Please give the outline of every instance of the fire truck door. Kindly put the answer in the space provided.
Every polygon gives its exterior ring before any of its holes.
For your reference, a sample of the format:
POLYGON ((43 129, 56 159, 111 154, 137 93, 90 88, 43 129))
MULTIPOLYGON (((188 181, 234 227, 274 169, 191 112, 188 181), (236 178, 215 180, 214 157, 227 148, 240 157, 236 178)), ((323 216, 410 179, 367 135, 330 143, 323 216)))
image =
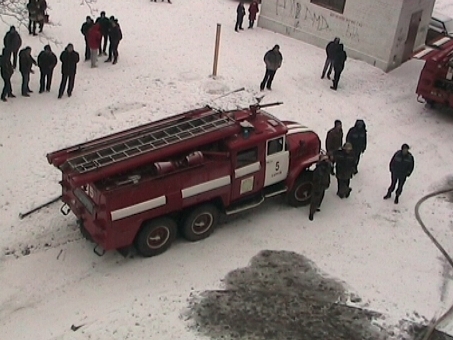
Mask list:
POLYGON ((267 141, 266 154, 265 180, 264 187, 277 183, 286 179, 288 173, 289 163, 289 151, 286 150, 285 135, 277 138, 267 141))

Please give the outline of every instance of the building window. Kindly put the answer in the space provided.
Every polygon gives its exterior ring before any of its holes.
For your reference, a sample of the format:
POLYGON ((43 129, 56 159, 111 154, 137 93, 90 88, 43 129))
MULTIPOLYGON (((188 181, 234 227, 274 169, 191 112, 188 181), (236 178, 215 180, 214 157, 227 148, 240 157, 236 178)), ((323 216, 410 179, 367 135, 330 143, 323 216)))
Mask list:
POLYGON ((321 6, 340 13, 343 13, 344 11, 345 4, 346 0, 310 0, 311 3, 321 6))

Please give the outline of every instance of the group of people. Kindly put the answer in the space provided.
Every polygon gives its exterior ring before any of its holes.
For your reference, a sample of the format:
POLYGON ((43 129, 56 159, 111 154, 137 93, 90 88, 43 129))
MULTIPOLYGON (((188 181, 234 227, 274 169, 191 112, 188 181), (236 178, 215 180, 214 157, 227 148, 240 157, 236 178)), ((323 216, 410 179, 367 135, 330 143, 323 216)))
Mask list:
MULTIPOLYGON (((313 187, 310 205, 309 215, 309 219, 313 221, 315 212, 320 211, 320 207, 324 197, 325 191, 330 187, 330 176, 333 175, 337 177, 337 196, 341 198, 348 198, 352 190, 350 186, 350 182, 354 175, 358 174, 358 167, 361 155, 364 153, 367 147, 367 129, 364 121, 360 119, 356 121, 354 126, 350 128, 346 136, 346 141, 343 145, 343 136, 342 123, 340 120, 336 120, 333 128, 328 131, 326 138, 326 155, 321 155, 313 174, 313 187)), ((396 195, 393 203, 398 204, 400 196, 407 178, 411 175, 414 169, 414 158, 409 151, 409 144, 403 144, 400 149, 392 156, 389 164, 389 168, 391 175, 391 183, 384 198, 389 200, 396 187, 396 195)))
MULTIPOLYGON (((22 97, 30 97, 30 93, 34 92, 29 88, 30 76, 34 73, 33 66, 37 66, 40 71, 40 82, 39 93, 50 92, 52 82, 53 72, 58 62, 57 56, 53 52, 50 45, 46 45, 39 54, 36 61, 31 54, 32 49, 28 46, 20 50, 22 39, 15 27, 11 26, 4 38, 4 46, 0 59, 0 73, 4 83, 0 101, 7 102, 7 98, 15 98, 12 88, 11 79, 18 64, 22 79, 21 92, 22 97)), ((81 31, 85 39, 85 61, 91 60, 91 67, 97 67, 97 56, 103 55, 108 56, 107 62, 118 63, 118 45, 122 38, 122 33, 117 19, 112 16, 108 19, 102 11, 94 23, 90 16, 82 26, 81 31)), ((74 46, 70 42, 60 55, 62 77, 57 97, 61 99, 65 91, 70 98, 74 88, 77 65, 80 60, 79 53, 74 50, 74 46)), ((35 35, 36 23, 38 23, 41 31, 40 16, 37 20, 34 14, 37 5, 41 14, 48 7, 44 0, 30 0, 27 6, 30 13, 30 20, 29 33, 35 35)))
MULTIPOLYGON (((30 93, 34 92, 29 88, 30 77, 34 73, 33 66, 37 66, 40 71, 40 82, 39 93, 50 92, 52 81, 54 68, 56 67, 58 60, 56 56, 53 52, 50 45, 46 45, 43 50, 39 53, 37 60, 31 55, 32 48, 28 46, 19 51, 18 58, 19 71, 22 78, 21 93, 23 97, 30 97, 30 93)), ((12 90, 11 79, 16 68, 15 58, 16 53, 10 48, 17 48, 17 32, 13 25, 5 36, 4 41, 5 46, 0 57, 0 71, 4 84, 1 96, 1 101, 6 102, 7 98, 16 98, 12 90), (12 35, 15 39, 10 39, 12 35), (15 42, 11 46, 11 41, 15 42), (13 57, 13 62, 10 61, 13 57)), ((79 60, 79 54, 75 51, 72 44, 68 44, 64 51, 60 55, 62 77, 58 94, 58 98, 62 98, 67 85, 67 93, 69 97, 72 95, 77 67, 79 60)))
MULTIPOLYGON (((243 25, 244 18, 246 14, 245 6, 244 5, 244 1, 241 0, 237 6, 236 15, 237 13, 236 18, 235 31, 239 33, 239 30, 244 30, 243 25)), ((257 0, 253 0, 250 4, 248 9, 249 15, 248 20, 249 18, 249 24, 248 29, 252 29, 257 16, 257 14, 259 11, 259 5, 257 0)))
POLYGON ((326 47, 326 60, 322 72, 321 79, 324 79, 327 72, 327 77, 330 81, 331 77, 332 67, 334 71, 333 85, 330 88, 333 90, 337 90, 341 74, 342 73, 347 59, 347 55, 344 49, 344 45, 340 42, 340 38, 336 37, 334 40, 329 42, 326 47))
POLYGON ((119 44, 122 39, 122 31, 117 19, 114 16, 106 17, 106 14, 103 10, 95 21, 89 16, 86 17, 86 21, 81 25, 81 32, 84 37, 85 43, 85 61, 91 60, 91 68, 97 67, 97 56, 109 56, 104 62, 112 62, 112 64, 116 64, 119 56, 118 49, 119 44), (107 45, 109 42, 108 53, 107 55, 107 45))
POLYGON ((48 21, 47 8, 47 4, 46 0, 29 0, 27 7, 29 18, 28 30, 30 35, 37 36, 36 29, 39 25, 39 32, 43 32, 44 24, 48 21))

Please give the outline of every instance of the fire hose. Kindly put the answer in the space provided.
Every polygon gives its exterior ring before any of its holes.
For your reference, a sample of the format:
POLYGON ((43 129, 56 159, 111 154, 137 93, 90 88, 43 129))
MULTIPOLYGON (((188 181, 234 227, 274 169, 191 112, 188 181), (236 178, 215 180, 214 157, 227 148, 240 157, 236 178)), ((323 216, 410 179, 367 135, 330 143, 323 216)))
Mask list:
MULTIPOLYGON (((420 207, 424 202, 430 198, 446 193, 453 192, 453 187, 448 189, 444 189, 433 192, 426 195, 419 200, 415 206, 415 216, 417 221, 420 225, 424 232, 428 237, 434 244, 442 254, 446 260, 450 265, 453 270, 453 261, 451 257, 437 240, 431 233, 427 228, 421 218, 419 213, 420 207)), ((419 340, 429 340, 435 329, 438 325, 453 313, 453 303, 448 310, 438 318, 433 318, 428 325, 425 333, 419 337, 419 340)))

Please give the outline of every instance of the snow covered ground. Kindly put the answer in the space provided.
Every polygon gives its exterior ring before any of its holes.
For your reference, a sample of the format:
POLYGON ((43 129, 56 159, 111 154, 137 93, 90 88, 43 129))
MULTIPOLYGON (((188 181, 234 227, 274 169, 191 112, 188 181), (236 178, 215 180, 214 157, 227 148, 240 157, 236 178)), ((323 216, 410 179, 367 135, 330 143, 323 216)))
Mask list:
MULTIPOLYGON (((414 205, 421 196, 446 184, 451 179, 453 162, 453 116, 450 112, 429 110, 416 101, 415 90, 422 62, 414 60, 388 74, 359 61, 348 60, 337 92, 330 91, 330 81, 319 79, 324 56, 323 50, 262 29, 247 30, 238 34, 233 31, 236 2, 227 0, 174 0, 172 4, 142 0, 115 1, 99 0, 90 9, 79 1, 50 0, 50 19, 60 25, 45 28, 46 34, 64 45, 52 47, 58 55, 67 43, 72 42, 83 57, 83 39, 79 29, 86 15, 97 15, 102 10, 118 18, 123 31, 119 63, 115 65, 100 63, 99 69, 91 69, 87 63, 80 62, 73 97, 58 100, 56 93, 60 78, 56 71, 52 92, 38 95, 38 74, 32 76, 31 86, 35 91, 30 98, 19 97, 0 105, 0 159, 2 180, 0 184, 0 333, 3 339, 197 339, 201 336, 188 329, 180 315, 191 293, 220 288, 227 272, 247 266, 251 258, 263 250, 285 250, 302 254, 331 276, 345 282, 362 300, 361 306, 389 315, 393 320, 430 318, 453 302, 451 274, 438 251, 423 234, 414 217, 414 205), (59 195, 59 172, 47 163, 45 156, 47 152, 206 104, 218 95, 243 86, 247 90, 215 102, 219 107, 232 108, 253 103, 263 72, 262 54, 278 43, 284 58, 283 67, 277 73, 272 92, 266 92, 265 102, 283 101, 284 105, 269 110, 278 117, 298 121, 311 127, 323 138, 335 119, 342 119, 345 131, 359 118, 367 121, 369 144, 358 173, 352 182, 353 191, 349 200, 339 200, 332 188, 327 192, 322 211, 310 223, 307 209, 292 209, 275 200, 257 209, 229 219, 209 239, 192 244, 179 239, 164 255, 148 259, 139 258, 125 259, 114 251, 98 258, 92 251, 93 245, 81 238, 72 215, 62 217, 57 204, 20 221, 17 214, 59 195), (408 181, 398 206, 382 199, 389 184, 388 161, 402 143, 409 143, 416 162, 415 171, 408 181), (218 79, 210 79, 216 23, 222 23, 221 48, 218 79), (76 333, 69 328, 83 325, 76 333)), ((432 200, 423 207, 423 217, 448 250, 453 251, 451 202, 444 198, 432 200)), ((20 27, 22 38, 35 57, 47 41, 28 36, 25 27, 20 27)), ((435 7, 453 16, 453 2, 439 0, 435 7)), ((20 76, 16 73, 13 77, 14 92, 20 95, 20 76)), ((453 335, 453 321, 443 328, 453 335)), ((0 31, 3 36, 7 27, 2 25, 0 31)))

